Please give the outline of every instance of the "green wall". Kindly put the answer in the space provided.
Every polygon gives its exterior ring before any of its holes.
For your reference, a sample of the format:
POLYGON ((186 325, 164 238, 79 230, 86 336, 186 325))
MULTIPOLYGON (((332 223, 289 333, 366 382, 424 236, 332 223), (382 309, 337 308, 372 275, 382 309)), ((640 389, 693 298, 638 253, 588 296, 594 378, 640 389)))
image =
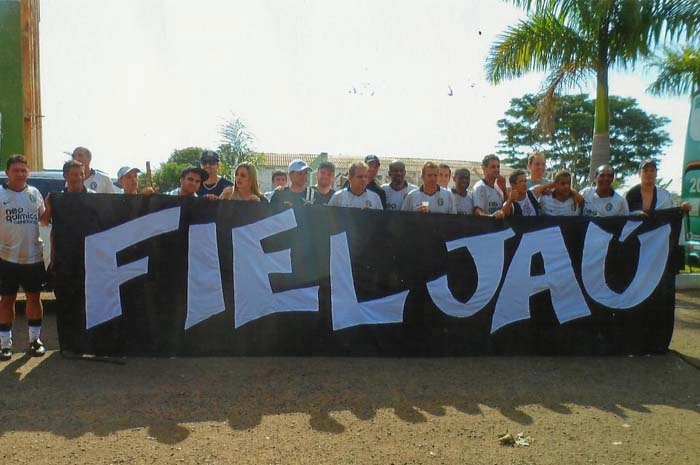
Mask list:
POLYGON ((0 141, 0 148, 1 170, 4 171, 5 161, 9 154, 24 152, 23 113, 23 91, 22 87, 20 2, 19 0, 0 0, 0 112, 2 116, 2 137, 0 141))

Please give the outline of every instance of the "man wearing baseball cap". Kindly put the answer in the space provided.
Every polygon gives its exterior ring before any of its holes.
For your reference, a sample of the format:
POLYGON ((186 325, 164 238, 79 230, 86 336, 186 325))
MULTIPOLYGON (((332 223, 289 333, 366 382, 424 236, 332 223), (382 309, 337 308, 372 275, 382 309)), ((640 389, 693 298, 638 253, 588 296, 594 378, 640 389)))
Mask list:
POLYGON ((192 197, 197 197, 197 192, 201 184, 208 179, 208 173, 201 168, 192 166, 184 169, 181 174, 180 179, 180 187, 172 190, 166 194, 170 195, 192 197))
POLYGON ((381 164, 378 156, 374 154, 370 154, 366 156, 364 161, 369 167, 367 171, 368 183, 366 189, 376 193, 380 197, 383 209, 386 209, 387 198, 386 197, 386 193, 376 181, 376 177, 381 164))
MULTIPOLYGON (((676 206, 672 196, 666 189, 656 186, 657 170, 657 164, 655 160, 651 159, 646 159, 639 165, 639 175, 641 183, 629 189, 625 196, 631 213, 633 214, 648 213, 655 210, 671 208, 676 206)), ((690 204, 684 201, 680 206, 686 211, 690 211, 690 204)))
POLYGON ((226 187, 232 187, 233 183, 229 180, 219 175, 218 171, 220 164, 220 159, 217 152, 209 150, 204 150, 200 156, 200 167, 208 173, 208 179, 202 182, 197 192, 198 196, 212 195, 218 198, 226 187))
POLYGON ((288 167, 288 173, 291 184, 287 187, 281 187, 276 190, 271 198, 270 203, 278 208, 295 207, 306 205, 310 205, 314 203, 314 190, 306 185, 308 181, 308 173, 313 170, 302 160, 292 160, 288 167))
MULTIPOLYGON (((124 194, 134 195, 139 194, 138 187, 138 174, 142 172, 138 168, 127 166, 123 166, 118 170, 117 175, 118 183, 122 186, 122 190, 124 194)), ((147 186, 142 189, 140 193, 143 195, 150 195, 157 192, 156 189, 147 186)))

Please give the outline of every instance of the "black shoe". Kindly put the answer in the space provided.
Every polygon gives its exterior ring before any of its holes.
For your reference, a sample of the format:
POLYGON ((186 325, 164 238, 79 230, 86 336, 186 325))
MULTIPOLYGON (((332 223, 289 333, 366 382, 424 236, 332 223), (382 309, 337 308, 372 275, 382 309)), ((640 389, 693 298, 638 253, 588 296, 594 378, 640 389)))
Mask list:
POLYGON ((7 347, 9 348, 4 348, 0 349, 0 360, 4 361, 8 361, 12 358, 13 352, 11 347, 7 347))
POLYGON ((45 347, 41 340, 37 339, 29 344, 29 351, 28 349, 29 354, 36 357, 40 357, 44 355, 46 351, 45 347))

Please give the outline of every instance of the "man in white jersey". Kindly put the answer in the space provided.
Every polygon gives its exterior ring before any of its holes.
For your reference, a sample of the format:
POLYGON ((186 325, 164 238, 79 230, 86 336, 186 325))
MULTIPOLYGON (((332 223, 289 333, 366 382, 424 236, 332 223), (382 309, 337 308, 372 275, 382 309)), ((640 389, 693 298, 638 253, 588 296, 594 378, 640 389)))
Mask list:
POLYGON ((510 174, 509 181, 511 188, 508 198, 504 204, 502 210, 505 216, 540 216, 540 211, 538 201, 532 191, 527 189, 527 181, 525 171, 519 169, 510 174))
POLYGON ((492 216, 496 218, 503 218, 504 214, 502 208, 507 190, 505 184, 505 178, 500 175, 500 159, 495 155, 488 155, 483 158, 482 163, 483 178, 475 185, 473 193, 474 215, 481 216, 492 216))
POLYGON ((391 180, 391 182, 383 185, 381 187, 386 194, 386 210, 392 210, 396 211, 400 210, 407 194, 412 190, 418 187, 408 182, 405 179, 406 170, 403 162, 396 160, 390 164, 388 173, 391 180))
POLYGON ((441 188, 445 189, 449 189, 449 184, 452 175, 450 166, 445 163, 440 163, 438 166, 438 184, 441 188))
POLYGON ((547 183, 547 180, 545 179, 546 165, 545 155, 536 151, 528 157, 527 169, 528 169, 530 175, 527 181, 527 188, 530 189, 536 186, 547 183))
POLYGON ((402 207, 402 211, 416 211, 426 213, 443 213, 456 214, 457 212, 452 193, 446 189, 442 189, 438 184, 438 177, 439 169, 437 164, 433 162, 427 162, 422 166, 421 178, 423 182, 421 187, 413 190, 407 194, 402 207))
MULTIPOLYGON (((546 186, 539 195, 539 202, 542 216, 579 216, 581 213, 581 206, 583 203, 583 198, 575 190, 571 189, 571 174, 565 170, 561 170, 555 174, 553 183, 546 186)), ((535 191, 544 185, 540 185, 531 190, 535 191)))
POLYGON ((368 165, 361 161, 350 164, 348 171, 348 185, 344 188, 334 194, 328 203, 328 206, 383 210, 381 199, 376 193, 367 189, 368 179, 368 165))
POLYGON ((595 186, 587 187, 581 192, 584 202, 582 212, 584 216, 602 217, 609 216, 625 216, 629 215, 628 205, 625 199, 613 189, 612 184, 614 177, 614 172, 611 166, 606 164, 598 167, 595 174, 595 186))
POLYGON ((468 188, 470 184, 470 173, 468 169, 464 168, 458 168, 455 172, 453 180, 454 182, 454 186, 451 191, 452 193, 456 208, 458 214, 472 215, 474 206, 471 192, 469 192, 468 188))
POLYGON ((0 360, 9 360, 12 356, 12 326, 15 316, 15 301, 20 285, 24 290, 26 297, 26 316, 29 328, 29 353, 34 356, 44 356, 45 348, 40 338, 43 311, 40 295, 45 276, 43 257, 43 247, 39 234, 39 221, 45 221, 45 206, 40 192, 34 187, 27 185, 29 174, 28 162, 23 155, 11 155, 6 164, 7 182, 0 187, 0 360))
POLYGON ((114 184, 108 175, 100 171, 90 168, 92 157, 91 151, 84 147, 76 147, 72 153, 72 159, 76 160, 83 164, 85 178, 84 183, 85 187, 92 190, 97 193, 119 193, 119 189, 114 184))
MULTIPOLYGON (((199 190, 201 183, 208 179, 208 172, 201 168, 192 166, 184 169, 181 174, 179 181, 180 181, 180 187, 167 192, 168 195, 191 197, 197 197, 197 191, 199 190)), ((214 197, 206 196, 206 198, 214 201, 218 199, 214 197)))

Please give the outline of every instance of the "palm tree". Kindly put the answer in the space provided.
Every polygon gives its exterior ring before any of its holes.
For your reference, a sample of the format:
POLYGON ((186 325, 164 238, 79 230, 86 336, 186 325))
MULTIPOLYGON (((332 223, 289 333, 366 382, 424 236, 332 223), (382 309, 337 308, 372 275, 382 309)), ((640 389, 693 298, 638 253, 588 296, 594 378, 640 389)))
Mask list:
POLYGON ((507 79, 519 77, 530 71, 544 71, 549 73, 544 85, 544 96, 540 106, 540 117, 543 131, 551 131, 552 97, 559 88, 573 87, 592 75, 596 76, 596 100, 593 141, 590 164, 591 177, 597 166, 608 162, 610 150, 609 129, 608 70, 633 68, 637 58, 649 56, 653 47, 657 44, 676 40, 682 36, 691 37, 700 24, 700 0, 509 0, 528 11, 528 17, 505 31, 491 47, 485 66, 488 80, 496 85, 507 79))
POLYGON ((647 91, 655 95, 664 95, 671 96, 690 95, 696 92, 700 91, 700 46, 688 44, 679 49, 664 48, 663 55, 654 57, 649 63, 658 69, 659 74, 655 81, 650 84, 647 91))

